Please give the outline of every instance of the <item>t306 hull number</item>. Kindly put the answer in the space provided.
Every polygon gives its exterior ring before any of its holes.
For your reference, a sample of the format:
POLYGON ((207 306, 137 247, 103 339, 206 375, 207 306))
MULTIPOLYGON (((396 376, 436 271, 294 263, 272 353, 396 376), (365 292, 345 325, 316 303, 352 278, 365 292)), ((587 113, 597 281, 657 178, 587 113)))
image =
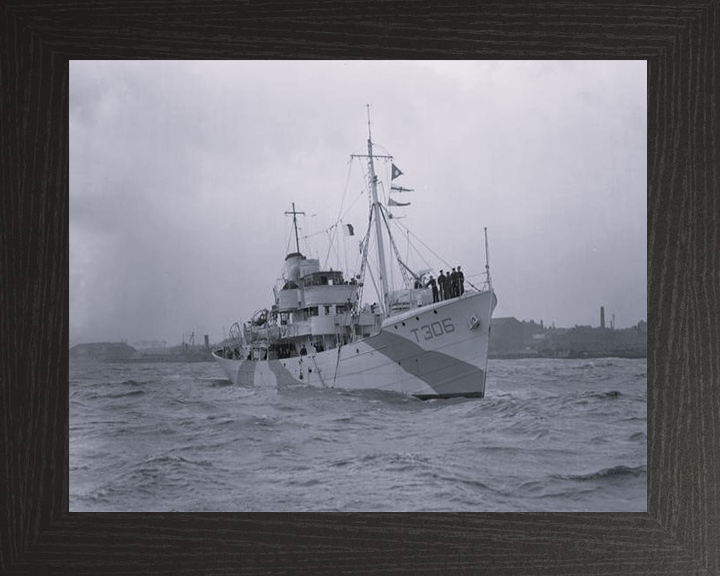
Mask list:
POLYGON ((429 324, 422 325, 418 328, 412 329, 410 330, 413 334, 417 342, 420 342, 421 338, 424 340, 430 340, 455 331, 455 327, 450 318, 446 318, 439 321, 435 321, 429 324))

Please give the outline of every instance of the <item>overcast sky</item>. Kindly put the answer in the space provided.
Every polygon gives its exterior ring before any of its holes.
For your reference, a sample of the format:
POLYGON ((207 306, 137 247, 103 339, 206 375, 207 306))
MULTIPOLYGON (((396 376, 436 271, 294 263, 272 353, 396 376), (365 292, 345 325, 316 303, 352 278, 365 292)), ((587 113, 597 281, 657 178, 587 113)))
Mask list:
MULTIPOLYGON (((599 323, 599 306, 623 328, 647 317, 646 63, 636 62, 135 62, 72 62, 70 66, 70 342, 155 339, 178 343, 192 331, 219 341, 231 324, 272 303, 272 286, 280 274, 291 236, 291 202, 307 214, 299 217, 302 251, 324 262, 328 249, 326 229, 336 222, 343 203, 342 222, 355 225, 356 238, 338 237, 327 266, 354 265, 357 242, 366 230, 368 204, 361 163, 349 164, 350 153, 366 153, 367 103, 371 104, 373 139, 404 173, 395 183, 415 190, 394 198, 412 206, 392 209, 397 225, 406 226, 441 259, 414 241, 422 256, 405 246, 401 228, 396 229, 400 252, 413 268, 461 266, 473 281, 484 268, 483 227, 488 227, 492 273, 499 303, 494 316, 511 316, 564 326, 599 323)), ((390 166, 379 161, 378 172, 385 176, 390 166)))

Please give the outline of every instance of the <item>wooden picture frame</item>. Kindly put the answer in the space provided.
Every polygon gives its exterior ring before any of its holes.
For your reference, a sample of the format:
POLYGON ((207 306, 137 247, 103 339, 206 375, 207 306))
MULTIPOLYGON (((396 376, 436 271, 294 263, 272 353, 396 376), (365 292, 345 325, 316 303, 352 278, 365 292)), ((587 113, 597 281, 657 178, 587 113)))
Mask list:
POLYGON ((720 574, 720 366, 720 188, 720 10, 717 2, 493 3, 356 3, 350 2, 265 4, 248 0, 127 3, 111 0, 83 3, 39 4, 10 0, 0 4, 0 337, 0 572, 15 574, 186 574, 343 573, 594 574, 720 574), (648 61, 648 368, 648 513, 285 514, 89 514, 68 512, 68 181, 68 63, 70 59, 255 58, 348 58, 508 59, 643 59, 648 61))

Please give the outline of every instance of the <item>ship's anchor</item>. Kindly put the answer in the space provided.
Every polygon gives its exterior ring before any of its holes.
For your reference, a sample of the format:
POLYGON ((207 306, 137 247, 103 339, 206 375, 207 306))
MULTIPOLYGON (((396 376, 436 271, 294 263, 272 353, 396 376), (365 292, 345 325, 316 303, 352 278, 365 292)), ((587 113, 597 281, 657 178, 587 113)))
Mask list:
POLYGON ((478 328, 480 325, 480 319, 476 316, 474 315, 470 317, 469 322, 469 326, 471 330, 478 328))

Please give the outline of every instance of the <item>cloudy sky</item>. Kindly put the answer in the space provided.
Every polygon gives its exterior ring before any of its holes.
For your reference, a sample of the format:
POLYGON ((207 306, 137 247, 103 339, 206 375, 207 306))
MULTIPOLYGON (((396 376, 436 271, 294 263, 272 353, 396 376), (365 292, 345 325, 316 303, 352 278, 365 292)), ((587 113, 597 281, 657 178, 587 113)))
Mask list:
MULTIPOLYGON (((393 209, 399 251, 413 268, 461 266, 472 281, 484 268, 483 227, 489 228, 491 269, 499 301, 495 316, 512 316, 565 326, 599 323, 599 306, 623 328, 646 318, 647 291, 646 146, 646 64, 639 62, 72 62, 70 66, 70 341, 163 339, 176 344, 192 331, 218 341, 232 324, 269 305, 291 238, 291 219, 283 214, 293 203, 306 214, 299 217, 302 250, 334 267, 355 267, 358 239, 365 233, 368 202, 363 176, 364 164, 348 162, 351 153, 366 153, 367 103, 371 104, 373 138, 380 153, 392 155, 404 174, 395 182, 415 190, 395 199, 412 202, 410 207, 393 209), (336 236, 334 249, 328 250, 329 227, 340 219, 355 226, 357 237, 336 236), (414 248, 407 249, 405 226, 412 231, 414 248)), ((379 161, 378 172, 384 177, 390 166, 379 161)))

